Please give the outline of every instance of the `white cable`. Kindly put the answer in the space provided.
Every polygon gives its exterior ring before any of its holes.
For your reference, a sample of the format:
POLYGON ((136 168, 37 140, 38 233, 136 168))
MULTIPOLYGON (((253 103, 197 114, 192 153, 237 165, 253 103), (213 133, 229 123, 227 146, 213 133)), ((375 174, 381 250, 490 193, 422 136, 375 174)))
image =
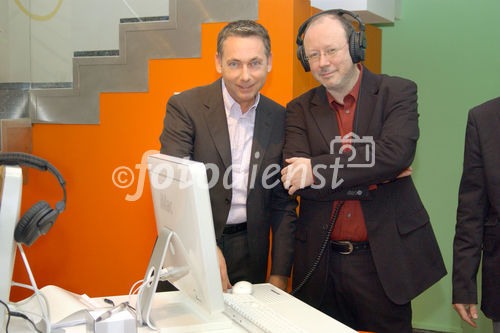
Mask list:
MULTIPOLYGON (((145 288, 149 282, 151 282, 152 277, 145 283, 141 284, 138 294, 136 304, 136 308, 137 318, 141 318, 141 312, 140 301, 142 297, 142 293, 145 288)), ((153 330, 158 331, 158 328, 157 328, 151 323, 149 315, 146 319, 146 324, 149 328, 153 330)))
MULTIPOLYGON (((137 292, 136 305, 136 319, 142 323, 141 308, 141 307, 140 303, 142 298, 142 294, 145 288, 150 284, 153 279, 154 281, 154 274, 150 276, 146 282, 144 282, 144 280, 137 281, 132 288, 139 282, 143 282, 137 289, 134 293, 137 292)), ((149 328, 153 330, 158 331, 158 327, 157 329, 151 322, 149 316, 146 319, 146 324, 149 328)), ((167 274, 167 273, 166 269, 162 269, 159 274, 167 274)))
MULTIPOLYGON (((28 315, 37 317, 43 319, 41 320, 45 320, 41 314, 22 309, 21 312, 16 306, 22 302, 16 302, 16 304, 9 303, 5 305, 7 305, 10 312, 19 312, 25 315, 28 315)), ((33 326, 28 322, 29 321, 24 320, 25 325, 31 329, 34 330, 33 326)), ((21 287, 25 288, 26 287, 19 283, 19 287, 21 287)), ((33 288, 30 286, 27 287, 31 287, 27 289, 29 289, 33 288)), ((27 299, 29 300, 31 297, 27 299)), ((24 299, 23 302, 25 301, 24 299)), ((33 323, 34 325, 34 320, 33 323)))
MULTIPOLYGON (((137 280, 132 286, 129 292, 128 299, 129 304, 133 304, 131 302, 131 296, 137 293, 142 285, 142 284, 144 280, 137 280), (140 284, 137 288, 135 287, 139 284, 140 284)), ((136 321, 139 321, 141 317, 140 314, 140 301, 137 297, 136 299, 136 305, 135 303, 136 311, 136 321)))
MULTIPOLYGON (((12 281, 11 284, 13 286, 19 287, 35 291, 35 290, 32 286, 12 281)), ((20 305, 22 305, 21 306, 30 301, 33 295, 31 296, 26 298, 13 304, 10 304, 16 307, 20 305)), ((47 309, 48 316, 50 319, 50 309, 48 305, 48 301, 46 296, 42 293, 40 293, 40 295, 44 301, 44 303, 47 309)))
POLYGON ((34 291, 37 298, 39 302, 42 313, 42 318, 45 322, 46 326, 46 333, 50 333, 51 331, 50 317, 49 316, 48 309, 42 301, 41 293, 37 286, 33 275, 24 251, 22 246, 19 242, 17 245, 18 245, 19 251, 25 265, 30 281, 32 285, 32 290, 34 291))
MULTIPOLYGON (((11 284, 13 286, 15 286, 23 288, 29 289, 33 291, 34 291, 34 288, 30 285, 25 284, 16 282, 14 281, 12 281, 11 284)), ((19 302, 23 302, 27 300, 25 299, 21 301, 19 302)))
MULTIPOLYGON (((141 308, 140 304, 142 296, 144 290, 155 278, 155 276, 158 276, 158 280, 162 275, 167 275, 169 270, 159 268, 157 272, 154 272, 154 267, 150 267, 152 268, 148 270, 146 274, 147 278, 147 281, 142 280, 142 283, 138 289, 137 293, 136 304, 136 319, 141 323, 143 322, 141 314, 141 308)), ((153 330, 158 331, 158 329, 152 324, 150 320, 150 315, 146 319, 146 324, 149 328, 153 330)), ((167 249, 171 242, 172 238, 174 234, 172 231, 168 236, 165 243, 165 248, 167 249)), ((130 289, 132 290, 138 282, 130 289)), ((155 248, 156 250, 156 245, 155 248)))
POLYGON ((129 292, 129 303, 130 301, 130 296, 134 294, 135 289, 134 289, 138 284, 143 282, 142 278, 141 280, 139 280, 133 284, 129 292))
MULTIPOLYGON (((40 318, 44 321, 46 325, 49 325, 49 323, 42 313, 41 314, 33 312, 23 309, 19 309, 19 306, 21 306, 30 301, 33 297, 33 295, 31 296, 26 298, 20 301, 14 303, 9 303, 10 308, 11 311, 15 311, 20 312, 24 314, 34 316, 40 318)), ((13 286, 19 287, 35 291, 35 290, 32 286, 12 281, 11 284, 13 286)), ((40 293, 45 305, 48 310, 48 301, 45 295, 46 294, 40 293)), ((48 313, 49 319, 50 317, 50 313, 48 313)), ((29 324, 28 326, 32 328, 29 324)))
POLYGON ((142 320, 141 309, 140 301, 141 301, 139 294, 142 286, 144 285, 142 284, 141 284, 138 290, 138 295, 136 298, 136 318, 138 322, 142 325, 143 324, 142 320))

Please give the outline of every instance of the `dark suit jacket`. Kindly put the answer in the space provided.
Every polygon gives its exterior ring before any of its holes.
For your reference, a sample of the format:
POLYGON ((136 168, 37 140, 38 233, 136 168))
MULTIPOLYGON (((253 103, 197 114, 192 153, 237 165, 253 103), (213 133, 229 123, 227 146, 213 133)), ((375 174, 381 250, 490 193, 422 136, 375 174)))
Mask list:
POLYGON ((483 253, 482 278, 482 298, 481 307, 486 316, 496 321, 500 320, 500 171, 500 98, 489 101, 470 110, 468 118, 466 133, 463 169, 459 192, 456 231, 453 248, 453 303, 472 304, 477 304, 477 295, 476 276, 481 258, 483 253))
MULTIPOLYGON (((294 286, 302 280, 318 253, 321 242, 326 236, 326 230, 332 210, 332 199, 360 199, 372 254, 379 278, 388 297, 397 304, 407 303, 446 274, 444 264, 426 211, 410 177, 394 179, 413 162, 418 136, 417 88, 413 82, 400 78, 373 74, 364 67, 353 128, 353 132, 362 137, 372 135, 375 147, 375 164, 371 167, 339 167, 336 179, 331 168, 316 169, 315 180, 323 178, 327 184, 321 189, 306 188, 297 192, 301 197, 296 237, 296 253, 294 265, 294 286), (343 180, 339 186, 332 190, 332 180, 343 180), (367 191, 370 184, 378 184, 377 190, 367 191), (394 180, 388 183, 382 184, 385 180, 394 180)), ((322 165, 331 166, 338 159, 339 164, 345 166, 349 163, 366 164, 366 144, 353 144, 356 156, 351 153, 330 153, 330 142, 339 135, 336 117, 328 102, 325 88, 321 86, 309 91, 287 104, 286 135, 284 157, 298 156, 311 158, 312 169, 322 165)), ((311 279, 296 296, 315 306, 321 302, 326 280, 327 269, 326 256, 323 257, 311 279)))
MULTIPOLYGON (((248 238, 252 267, 258 282, 265 281, 268 261, 270 226, 273 234, 272 251, 272 263, 271 274, 290 276, 293 257, 293 248, 297 203, 288 196, 281 183, 279 168, 282 164, 282 152, 284 140, 285 112, 282 106, 261 95, 256 111, 255 126, 251 154, 247 208, 248 238), (255 178, 253 187, 249 186, 255 178)), ((203 162, 211 167, 206 170, 209 183, 216 180, 215 185, 209 189, 216 237, 220 240, 229 212, 232 195, 231 188, 223 185, 223 177, 226 170, 232 163, 228 128, 222 94, 221 78, 210 85, 191 89, 180 94, 172 96, 168 101, 163 131, 160 137, 161 153, 181 157, 187 156, 194 160, 203 162)))

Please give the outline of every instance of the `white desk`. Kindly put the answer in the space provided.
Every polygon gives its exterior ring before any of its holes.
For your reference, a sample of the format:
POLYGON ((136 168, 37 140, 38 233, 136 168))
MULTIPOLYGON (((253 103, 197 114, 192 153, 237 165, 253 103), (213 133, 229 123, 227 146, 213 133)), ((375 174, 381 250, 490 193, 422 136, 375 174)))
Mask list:
MULTIPOLYGON (((355 331, 290 295, 286 293, 281 293, 279 297, 269 295, 275 287, 269 284, 256 284, 254 288, 253 296, 262 301, 272 309, 292 322, 310 332, 328 332, 351 333, 355 331)), ((81 301, 81 296, 73 294, 54 286, 47 286, 41 289, 48 300, 52 323, 56 323, 70 314, 86 307, 81 301)), ((156 317, 166 317, 165 321, 180 320, 189 321, 185 314, 177 314, 166 311, 174 303, 178 303, 183 296, 177 292, 165 292, 157 293, 153 300, 152 315, 156 317)), ((26 321, 16 318, 11 320, 9 332, 26 332, 26 321)), ((29 302, 25 302, 19 309, 19 311, 25 310, 40 313, 39 305, 36 299, 32 298, 29 302)), ((231 328, 210 332, 246 332, 243 328, 233 322, 231 328)), ((87 332, 84 324, 69 328, 65 328, 65 332, 70 333, 87 332)), ((128 296, 113 296, 107 297, 117 304, 128 300, 128 296)), ((90 299, 94 306, 110 307, 100 298, 90 299)), ((138 327, 137 333, 154 332, 147 327, 138 327)), ((161 329, 163 320, 159 320, 155 323, 161 329)), ((131 303, 135 307, 135 296, 131 303)))

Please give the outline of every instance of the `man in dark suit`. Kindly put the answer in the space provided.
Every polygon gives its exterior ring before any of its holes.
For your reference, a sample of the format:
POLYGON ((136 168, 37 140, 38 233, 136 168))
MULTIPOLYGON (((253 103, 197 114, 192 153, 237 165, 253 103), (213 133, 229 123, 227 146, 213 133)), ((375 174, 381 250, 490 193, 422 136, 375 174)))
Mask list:
POLYGON ((346 11, 326 11, 311 17, 301 26, 297 40, 299 60, 321 85, 296 98, 287 105, 287 113, 284 157, 289 165, 282 170, 282 181, 290 194, 297 193, 301 198, 297 225, 293 285, 297 297, 357 330, 380 332, 411 332, 411 300, 444 276, 446 271, 428 216, 410 176, 418 136, 417 89, 413 82, 400 78, 374 74, 360 63, 364 57, 364 26, 357 15, 346 11), (352 16, 360 21, 361 32, 355 30, 344 14, 352 16))
POLYGON ((241 20, 229 24, 220 31, 217 42, 216 69, 223 77, 208 86, 197 87, 171 97, 168 101, 163 131, 160 137, 161 153, 182 157, 187 157, 206 164, 222 282, 224 291, 237 281, 246 280, 255 283, 265 282, 268 262, 270 229, 273 237, 271 257, 272 263, 269 282, 284 289, 291 271, 297 201, 290 198, 280 182, 280 172, 284 136, 285 114, 283 107, 259 93, 271 68, 272 60, 269 35, 263 26, 253 21, 241 20))
POLYGON ((496 98, 474 108, 470 110, 467 124, 462 178, 460 183, 457 216, 456 231, 453 248, 453 306, 463 320, 475 327, 477 326, 473 319, 477 319, 477 292, 476 277, 482 253, 483 258, 482 267, 482 294, 481 309, 487 317, 493 319, 494 333, 500 333, 500 168, 500 98, 496 98))

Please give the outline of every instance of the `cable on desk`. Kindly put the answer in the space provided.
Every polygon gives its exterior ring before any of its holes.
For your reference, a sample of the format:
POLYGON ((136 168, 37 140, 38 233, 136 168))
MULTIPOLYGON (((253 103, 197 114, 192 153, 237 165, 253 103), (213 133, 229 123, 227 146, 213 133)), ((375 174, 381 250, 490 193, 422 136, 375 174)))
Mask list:
POLYGON ((111 305, 111 306, 115 306, 115 305, 114 301, 108 298, 104 298, 104 302, 111 305))
POLYGON ((12 316, 19 317, 26 320, 27 321, 31 324, 36 332, 41 333, 42 333, 36 326, 34 322, 27 316, 24 314, 20 312, 12 311, 10 309, 6 303, 0 300, 0 303, 4 305, 6 307, 7 311, 8 318, 7 321, 5 328, 5 332, 8 333, 9 323, 10 325, 10 320, 12 316))
POLYGON ((41 333, 43 332, 41 331, 37 328, 35 324, 29 317, 22 313, 18 312, 12 312, 11 310, 10 315, 13 316, 19 317, 23 319, 24 319, 30 323, 32 325, 36 332, 41 333))
POLYGON ((8 333, 8 329, 10 321, 11 315, 10 309, 9 309, 8 305, 1 300, 0 299, 0 303, 6 307, 7 313, 7 320, 5 328, 5 332, 8 333))

